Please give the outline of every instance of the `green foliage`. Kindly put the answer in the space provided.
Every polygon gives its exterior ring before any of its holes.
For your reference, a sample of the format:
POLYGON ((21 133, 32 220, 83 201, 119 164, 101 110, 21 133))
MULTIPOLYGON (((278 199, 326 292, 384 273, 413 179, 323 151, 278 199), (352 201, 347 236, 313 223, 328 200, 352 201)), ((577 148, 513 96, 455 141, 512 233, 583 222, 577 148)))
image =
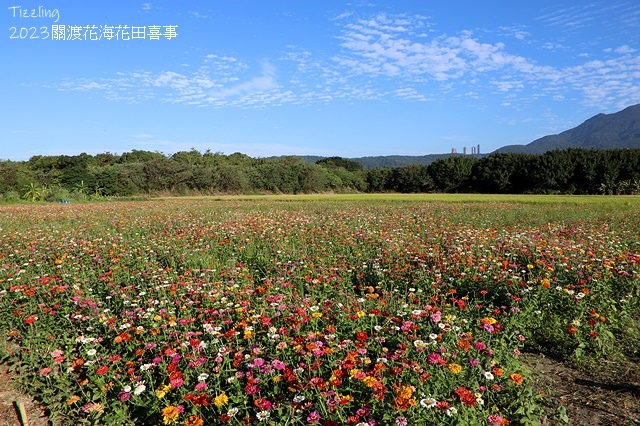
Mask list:
POLYGON ((109 152, 92 156, 84 153, 76 156, 33 156, 26 162, 0 161, 0 193, 17 192, 26 200, 43 200, 43 188, 65 188, 68 192, 94 196, 126 196, 162 194, 241 194, 262 193, 293 194, 330 192, 339 193, 369 192, 428 193, 435 192, 454 193, 539 194, 581 194, 631 195, 640 193, 640 149, 626 150, 589 150, 572 148, 547 152, 541 155, 501 153, 481 157, 466 155, 441 155, 429 165, 417 164, 364 170, 360 163, 339 157, 324 158, 312 163, 296 156, 254 159, 244 154, 201 153, 194 149, 178 152, 169 157, 157 152, 134 150, 118 156, 109 152))
POLYGON ((339 168, 337 167, 343 168, 351 172, 355 172, 363 170, 363 165, 355 161, 335 156, 337 157, 330 157, 322 159, 317 161, 316 164, 328 167, 339 168))

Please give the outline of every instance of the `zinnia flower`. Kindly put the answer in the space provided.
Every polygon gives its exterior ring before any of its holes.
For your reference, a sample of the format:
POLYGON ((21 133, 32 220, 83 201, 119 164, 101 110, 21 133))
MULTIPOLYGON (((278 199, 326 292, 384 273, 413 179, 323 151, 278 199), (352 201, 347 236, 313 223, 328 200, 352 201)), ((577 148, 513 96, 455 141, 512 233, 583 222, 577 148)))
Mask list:
POLYGON ((514 373, 509 376, 509 377, 512 382, 517 385, 521 385, 523 383, 523 379, 524 380, 522 375, 518 373, 514 373))
POLYGON ((462 370, 462 366, 461 366, 458 364, 454 363, 450 363, 447 367, 453 374, 459 374, 462 370))
POLYGON ((224 392, 214 398, 214 405, 217 405, 215 406, 220 407, 228 403, 228 397, 224 392))
POLYGON ((177 421, 180 413, 179 412, 176 406, 170 405, 162 410, 163 421, 165 425, 167 424, 171 424, 177 421))

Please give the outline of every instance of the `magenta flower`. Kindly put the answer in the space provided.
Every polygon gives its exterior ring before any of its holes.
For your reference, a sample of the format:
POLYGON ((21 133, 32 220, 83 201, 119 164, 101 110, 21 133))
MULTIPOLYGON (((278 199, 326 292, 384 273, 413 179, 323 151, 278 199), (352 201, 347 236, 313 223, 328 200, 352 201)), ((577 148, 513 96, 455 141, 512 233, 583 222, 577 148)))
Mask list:
POLYGON ((317 423, 321 420, 321 416, 315 411, 314 411, 310 413, 307 418, 307 422, 311 424, 317 423))
POLYGON ((432 364, 437 364, 442 358, 440 354, 433 352, 434 353, 430 353, 427 358, 429 363, 432 364))
POLYGON ((279 360, 273 360, 271 364, 274 369, 279 370, 284 370, 286 367, 286 365, 283 361, 279 360))
POLYGON ((170 386, 175 389, 180 387, 184 384, 184 380, 183 379, 178 377, 179 378, 177 378, 170 380, 170 386))

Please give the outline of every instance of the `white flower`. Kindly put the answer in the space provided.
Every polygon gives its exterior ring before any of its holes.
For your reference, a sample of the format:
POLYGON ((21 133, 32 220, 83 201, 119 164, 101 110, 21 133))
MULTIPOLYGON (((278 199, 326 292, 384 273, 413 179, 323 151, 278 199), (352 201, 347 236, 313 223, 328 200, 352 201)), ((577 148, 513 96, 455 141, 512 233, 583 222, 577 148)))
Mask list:
POLYGON ((437 402, 438 401, 433 398, 429 397, 430 398, 425 398, 420 400, 420 405, 425 408, 431 408, 436 406, 437 402))
POLYGON ((128 385, 124 387, 123 390, 125 392, 129 393, 131 390, 132 389, 131 386, 128 385))
POLYGON ((235 408, 231 408, 227 411, 227 415, 230 417, 234 417, 237 413, 239 411, 238 408, 237 408, 233 407, 235 408))
POLYGON ((197 378, 199 382, 205 382, 209 376, 207 373, 201 373, 197 378))
POLYGON ((268 419, 270 416, 270 412, 268 411, 261 411, 256 414, 256 416, 260 422, 268 419))
POLYGON ((305 400, 305 396, 301 395, 296 395, 293 399, 293 400, 295 403, 299 403, 305 400))
POLYGON ((87 355, 89 356, 93 356, 97 353, 96 349, 90 349, 87 351, 87 355))
POLYGON ((494 375, 491 372, 485 371, 481 374, 488 380, 492 380, 494 379, 494 375))
POLYGON ((134 388, 133 394, 135 395, 139 395, 146 390, 146 386, 145 384, 141 382, 134 388))
POLYGON ((448 415, 446 416, 451 416, 457 413, 457 409, 454 407, 449 407, 451 408, 447 409, 445 413, 448 415))

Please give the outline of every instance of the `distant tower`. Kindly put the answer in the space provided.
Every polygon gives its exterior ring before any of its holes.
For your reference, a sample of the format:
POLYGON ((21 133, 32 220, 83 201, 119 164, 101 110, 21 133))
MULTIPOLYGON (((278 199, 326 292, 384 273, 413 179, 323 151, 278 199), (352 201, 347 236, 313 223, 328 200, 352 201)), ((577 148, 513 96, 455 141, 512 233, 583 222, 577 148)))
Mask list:
POLYGON ((473 156, 476 152, 475 153, 476 149, 476 148, 477 147, 473 146, 471 148, 471 153, 473 156))
POLYGON ((456 154, 457 153, 457 149, 456 148, 452 148, 451 151, 452 154, 456 154))
POLYGON ((479 154, 480 154, 480 144, 477 145, 476 153, 479 154))
POLYGON ((465 147, 467 146, 463 147, 463 155, 466 155, 467 153, 467 147, 465 147))

